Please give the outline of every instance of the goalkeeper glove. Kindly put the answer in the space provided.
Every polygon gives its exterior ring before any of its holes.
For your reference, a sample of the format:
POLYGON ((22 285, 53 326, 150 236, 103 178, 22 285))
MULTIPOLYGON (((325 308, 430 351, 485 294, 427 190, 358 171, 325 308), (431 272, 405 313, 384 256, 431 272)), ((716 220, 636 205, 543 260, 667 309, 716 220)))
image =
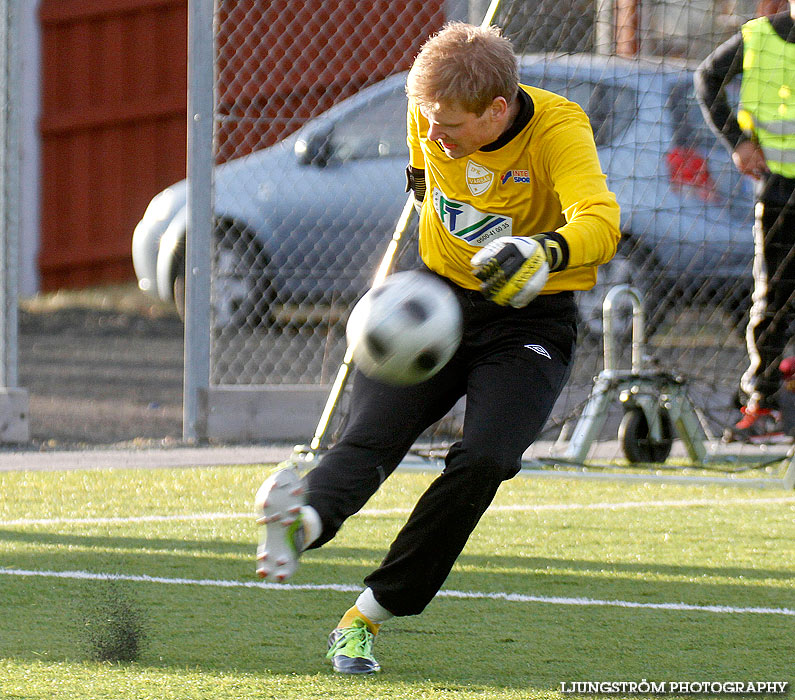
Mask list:
POLYGON ((564 269, 568 262, 568 246, 564 238, 558 233, 545 233, 530 237, 501 237, 486 245, 472 257, 473 273, 482 282, 480 288, 485 297, 502 306, 509 305, 515 308, 520 308, 525 306, 540 293, 547 281, 549 273, 564 269))

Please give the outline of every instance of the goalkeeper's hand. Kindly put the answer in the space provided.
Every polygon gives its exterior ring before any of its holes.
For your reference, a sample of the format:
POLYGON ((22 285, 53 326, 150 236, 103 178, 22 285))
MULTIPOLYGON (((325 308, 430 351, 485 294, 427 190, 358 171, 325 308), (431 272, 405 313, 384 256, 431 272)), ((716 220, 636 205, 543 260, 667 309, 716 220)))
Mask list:
POLYGON ((564 269, 568 261, 568 246, 560 234, 541 234, 531 237, 501 237, 489 243, 474 255, 471 260, 474 275, 482 282, 480 288, 485 297, 502 306, 509 305, 515 308, 524 307, 537 296, 546 284, 549 273, 564 269))

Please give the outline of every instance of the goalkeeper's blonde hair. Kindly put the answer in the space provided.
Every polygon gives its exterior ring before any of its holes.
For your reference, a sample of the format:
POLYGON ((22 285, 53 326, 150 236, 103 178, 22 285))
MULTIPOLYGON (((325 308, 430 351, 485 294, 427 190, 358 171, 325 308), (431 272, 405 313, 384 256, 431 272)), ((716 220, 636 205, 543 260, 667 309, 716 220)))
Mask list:
POLYGON ((454 105, 480 116, 496 97, 502 96, 510 103, 518 89, 518 65, 511 43, 496 26, 479 27, 461 22, 450 22, 425 42, 415 60, 408 76, 406 88, 407 95, 421 105, 426 105, 432 108, 441 104, 454 105))

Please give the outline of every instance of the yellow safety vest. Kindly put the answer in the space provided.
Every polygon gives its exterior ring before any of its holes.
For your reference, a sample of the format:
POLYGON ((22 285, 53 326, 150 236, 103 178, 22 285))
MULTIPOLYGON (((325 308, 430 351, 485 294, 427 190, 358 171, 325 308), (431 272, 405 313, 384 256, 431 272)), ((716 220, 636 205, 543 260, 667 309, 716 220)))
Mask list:
POLYGON ((795 44, 787 42, 777 34, 766 16, 746 22, 742 27, 743 45, 743 69, 738 120, 743 130, 752 132, 763 150, 768 167, 772 172, 788 178, 795 178, 795 44))

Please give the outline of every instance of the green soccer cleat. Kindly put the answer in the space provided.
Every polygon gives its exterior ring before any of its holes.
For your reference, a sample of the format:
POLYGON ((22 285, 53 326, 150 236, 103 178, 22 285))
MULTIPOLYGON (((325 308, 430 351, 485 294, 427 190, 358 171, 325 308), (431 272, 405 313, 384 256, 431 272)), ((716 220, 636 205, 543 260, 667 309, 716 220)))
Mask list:
POLYGON ((368 674, 380 671, 380 666, 373 656, 372 651, 375 636, 368 628, 364 621, 358 618, 353 620, 352 626, 343 628, 335 628, 329 635, 327 656, 331 661, 335 671, 348 674, 368 674))
POLYGON ((304 488, 295 467, 277 468, 263 483, 255 496, 255 506, 259 515, 256 522, 260 527, 256 574, 261 578, 282 583, 290 578, 297 570, 299 557, 304 547, 305 535, 301 508, 304 504, 304 488))

